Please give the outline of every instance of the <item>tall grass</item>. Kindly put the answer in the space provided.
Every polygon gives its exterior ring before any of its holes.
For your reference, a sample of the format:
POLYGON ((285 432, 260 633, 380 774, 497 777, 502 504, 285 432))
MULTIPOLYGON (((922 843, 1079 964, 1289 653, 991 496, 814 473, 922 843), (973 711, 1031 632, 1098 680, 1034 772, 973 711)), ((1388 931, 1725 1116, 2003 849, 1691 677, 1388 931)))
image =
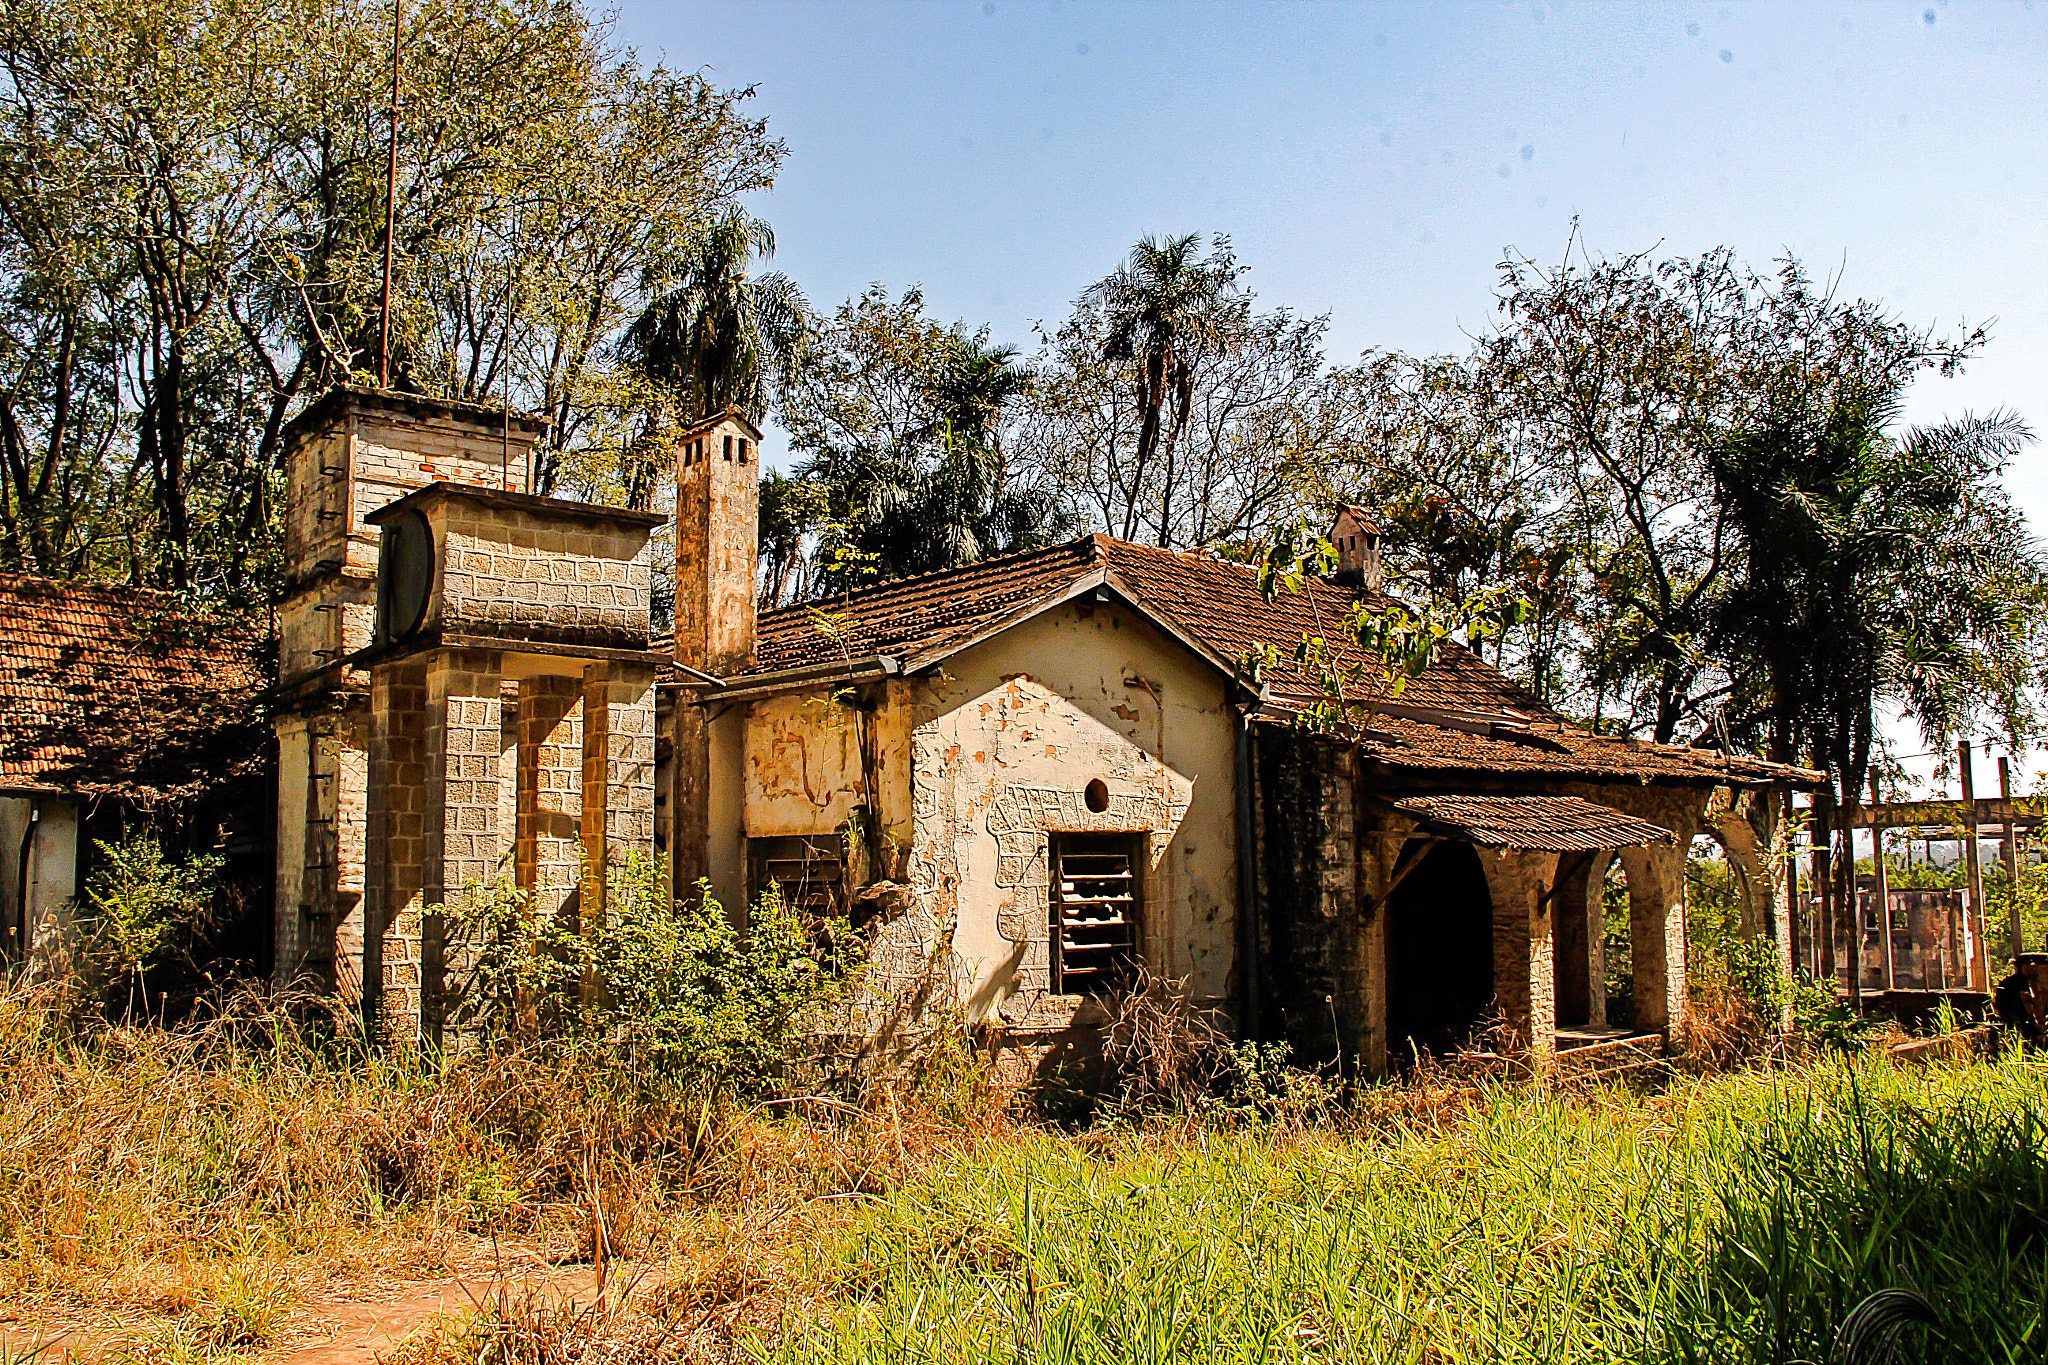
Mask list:
POLYGON ((1917 1289, 1936 1307, 1939 1329, 1908 1328, 1909 1358, 1999 1362, 2048 1359, 2048 1063, 2024 1056, 1917 1072, 1840 1058, 1786 1070, 1681 1080, 1660 1096, 1437 1080, 1376 1090, 1275 1121, 1256 1105, 1062 1132, 1021 1123, 965 1064, 937 1091, 744 1103, 649 1080, 597 1051, 504 1045, 430 1066, 255 1013, 180 1032, 79 1025, 50 997, 0 993, 0 1290, 27 1296, 169 1259, 209 1264, 217 1283, 192 1297, 187 1335, 214 1350, 244 1349, 272 1334, 286 1307, 273 1267, 294 1257, 346 1259, 368 1246, 484 1236, 567 1240, 569 1255, 636 1254, 648 1308, 541 1317, 511 1312, 418 1348, 421 1363, 607 1356, 622 1363, 741 1357, 779 1361, 1490 1361, 1788 1362, 1825 1360, 1850 1310, 1879 1289, 1917 1289))
POLYGON ((1843 1317, 1880 1288, 1917 1287, 1944 1319, 1918 1358, 2014 1362, 2048 1357, 2048 1157, 2041 1123, 2048 1075, 2037 1061, 2014 1059, 1992 1066, 1919 1073, 1836 1062, 1799 1075, 1756 1075, 1699 1082, 1649 1103, 1621 1093, 1572 1098, 1507 1088, 1487 1091, 1461 1121, 1420 1126, 1396 1119, 1370 1134, 1277 1140, 1253 1131, 1164 1145, 1136 1135, 1105 1147, 1028 1135, 915 1181, 869 1209, 807 1264, 833 1306, 756 1350, 778 1360, 881 1362, 1027 1359, 1050 1362, 1261 1361, 1563 1361, 1782 1362, 1827 1360, 1843 1317))

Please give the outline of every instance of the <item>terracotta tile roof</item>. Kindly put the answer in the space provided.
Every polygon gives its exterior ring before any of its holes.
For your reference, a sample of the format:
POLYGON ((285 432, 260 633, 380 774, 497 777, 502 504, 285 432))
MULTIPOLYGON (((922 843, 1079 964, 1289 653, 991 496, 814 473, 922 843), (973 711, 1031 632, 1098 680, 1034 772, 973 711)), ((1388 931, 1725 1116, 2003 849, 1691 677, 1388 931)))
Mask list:
POLYGON ((1476 845, 1563 853, 1599 850, 1675 841, 1672 832, 1652 823, 1576 797, 1551 795, 1445 795, 1403 798, 1393 803, 1398 810, 1416 818, 1424 827, 1476 845))
POLYGON ((763 613, 758 623, 755 672, 767 672, 843 658, 842 649, 855 657, 889 654, 906 660, 953 651, 1014 614, 1071 586, 1094 568, 1091 541, 1085 538, 1051 547, 983 561, 953 571, 894 580, 849 595, 763 613), (844 641, 833 639, 827 631, 843 626, 844 641), (821 630, 820 614, 830 619, 821 630))
POLYGON ((0 574, 0 788, 104 792, 133 796, 169 795, 237 767, 266 726, 254 702, 267 677, 259 659, 263 631, 244 618, 197 615, 166 594, 109 585, 0 574))
MULTIPOLYGON (((842 597, 763 613, 752 675, 879 654, 896 656, 908 670, 928 665, 1099 581, 1120 592, 1227 669, 1265 645, 1290 654, 1305 633, 1322 637, 1354 679, 1352 695, 1363 701, 1380 676, 1340 627, 1354 602, 1388 606, 1392 598, 1319 578, 1269 603, 1259 589, 1255 567, 1196 553, 1166 550, 1095 535, 1043 549, 980 562, 954 571, 893 581, 842 597), (830 617, 839 640, 820 627, 819 612, 830 617)), ((1433 772, 1468 770, 1613 780, 1811 781, 1817 775, 1737 756, 1595 735, 1550 710, 1533 694, 1463 648, 1447 644, 1432 667, 1374 714, 1371 759, 1388 767, 1433 772)), ((1269 719, 1283 719, 1323 697, 1317 681, 1283 660, 1264 670, 1269 719)))

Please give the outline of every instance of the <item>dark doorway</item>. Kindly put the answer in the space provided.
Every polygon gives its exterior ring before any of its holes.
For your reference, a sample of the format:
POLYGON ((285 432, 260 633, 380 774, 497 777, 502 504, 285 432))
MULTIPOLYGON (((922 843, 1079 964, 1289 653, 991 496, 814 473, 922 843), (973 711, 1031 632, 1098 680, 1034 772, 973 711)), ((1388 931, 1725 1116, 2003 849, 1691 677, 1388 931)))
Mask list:
POLYGON ((1463 1045, 1490 1011, 1494 999, 1491 901, 1483 869, 1471 844, 1440 840, 1395 889, 1388 906, 1389 1050, 1397 1064, 1412 1059, 1416 1050, 1442 1053, 1463 1045))

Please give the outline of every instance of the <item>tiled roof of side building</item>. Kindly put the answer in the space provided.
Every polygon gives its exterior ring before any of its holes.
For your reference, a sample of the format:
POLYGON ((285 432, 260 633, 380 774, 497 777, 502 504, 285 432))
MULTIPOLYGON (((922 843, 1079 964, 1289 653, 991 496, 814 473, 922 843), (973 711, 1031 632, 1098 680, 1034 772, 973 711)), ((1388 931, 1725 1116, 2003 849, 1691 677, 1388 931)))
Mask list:
POLYGON ((1446 795, 1403 798, 1393 803, 1396 809, 1417 819, 1425 828, 1446 831, 1456 837, 1485 847, 1508 847, 1551 852, 1590 852, 1674 841, 1673 832, 1647 821, 1574 796, 1542 795, 1446 795))
POLYGON ((259 657, 263 633, 247 619, 197 615, 166 594, 121 586, 0 574, 0 789, 162 794, 206 780, 209 761, 225 770, 248 756, 218 745, 224 724, 260 736, 261 722, 252 701, 267 679, 259 657))
MULTIPOLYGON (((1200 553, 1166 550, 1097 535, 921 577, 896 580, 840 597, 762 614, 753 674, 881 654, 896 656, 907 666, 936 662, 1098 579, 1119 591, 1227 668, 1270 644, 1282 658, 1263 671, 1266 694, 1278 712, 1294 712, 1324 697, 1323 685, 1286 661, 1304 634, 1320 636, 1354 688, 1377 685, 1377 673, 1343 628, 1345 615, 1359 600, 1388 605, 1384 596, 1316 577, 1268 602, 1254 567, 1200 553)), ((1476 770, 1562 777, 1756 781, 1812 775, 1751 759, 1594 735, 1554 712, 1532 693, 1465 649, 1447 644, 1430 669, 1387 703, 1404 716, 1375 712, 1371 728, 1387 741, 1374 747, 1373 759, 1394 767, 1436 771, 1476 770), (1452 713, 1453 729, 1429 713, 1452 713)))

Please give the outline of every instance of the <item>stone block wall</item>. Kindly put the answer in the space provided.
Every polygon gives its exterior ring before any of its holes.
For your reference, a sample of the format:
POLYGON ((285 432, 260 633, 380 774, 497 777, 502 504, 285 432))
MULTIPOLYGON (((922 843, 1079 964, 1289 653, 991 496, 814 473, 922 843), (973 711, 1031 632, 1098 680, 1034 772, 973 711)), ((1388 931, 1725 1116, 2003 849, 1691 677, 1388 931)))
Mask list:
POLYGON ((1521 850, 1485 848, 1478 852, 1492 902, 1495 1005, 1501 1020, 1500 1046, 1540 1061, 1555 1051, 1556 1029, 1552 907, 1544 903, 1559 861, 1556 855, 1521 850))
POLYGON ((370 741, 367 756, 369 798, 366 827, 362 976, 365 1008, 393 1042, 417 1041, 421 1019, 421 948, 428 766, 426 733, 427 671, 425 660, 411 659, 373 669, 370 691, 370 741))
MULTIPOLYGON (((1255 733, 1256 772, 1259 792, 1259 847, 1262 1037, 1289 1043, 1299 1061, 1318 1062, 1358 1056, 1372 1035, 1372 990, 1385 990, 1364 967, 1361 855, 1369 847, 1360 839, 1355 765, 1349 748, 1276 726, 1261 726, 1255 733)), ((1383 999, 1377 1014, 1384 1021, 1383 999)))
POLYGON ((548 916, 559 912, 581 879, 581 839, 583 760, 583 686, 579 678, 545 675, 520 681, 517 706, 519 739, 517 785, 516 886, 533 897, 537 909, 548 916))
POLYGON ((440 557, 440 584, 425 625, 449 631, 499 632, 509 628, 564 643, 644 645, 650 630, 650 573, 646 524, 616 524, 451 499, 429 513, 440 557))
POLYGON ((581 831, 585 865, 583 904, 603 907, 613 891, 613 873, 625 863, 629 850, 648 851, 652 849, 655 739, 654 728, 654 673, 652 665, 603 661, 586 666, 582 687, 584 724, 581 784, 581 831))

